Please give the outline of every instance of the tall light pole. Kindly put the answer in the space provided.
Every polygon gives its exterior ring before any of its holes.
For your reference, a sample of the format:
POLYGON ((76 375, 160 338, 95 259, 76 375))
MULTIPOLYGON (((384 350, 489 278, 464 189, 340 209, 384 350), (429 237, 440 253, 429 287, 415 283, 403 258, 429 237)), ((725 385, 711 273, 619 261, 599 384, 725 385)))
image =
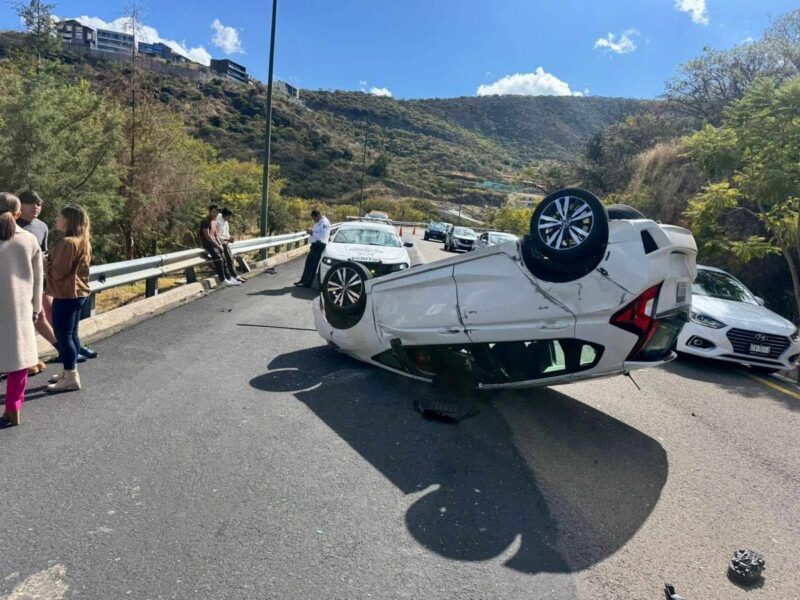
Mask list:
POLYGON ((367 146, 369 127, 369 117, 367 116, 366 120, 364 138, 364 142, 363 159, 361 179, 361 186, 359 204, 359 217, 363 216, 363 211, 362 206, 363 200, 364 184, 366 167, 367 151, 367 146))
POLYGON ((277 0, 273 0, 268 77, 266 116, 266 129, 265 152, 263 166, 262 193, 261 220, 260 234, 262 238, 267 235, 269 190, 269 172, 271 157, 271 131, 272 125, 271 121, 272 107, 274 62, 277 8, 277 0))

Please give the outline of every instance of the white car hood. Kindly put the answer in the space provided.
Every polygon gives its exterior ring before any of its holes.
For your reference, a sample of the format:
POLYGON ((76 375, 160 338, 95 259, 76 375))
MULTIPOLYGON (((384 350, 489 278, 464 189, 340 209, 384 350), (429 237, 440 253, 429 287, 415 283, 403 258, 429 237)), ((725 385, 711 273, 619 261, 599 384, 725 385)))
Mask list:
POLYGON ((392 247, 358 244, 336 243, 331 243, 326 246, 323 256, 338 260, 371 261, 389 263, 394 263, 408 261, 406 250, 402 247, 392 247))
POLYGON ((796 327, 788 320, 762 306, 741 302, 694 294, 692 294, 692 308, 732 326, 743 326, 750 329, 761 327, 773 330, 784 330, 785 335, 791 335, 796 327))

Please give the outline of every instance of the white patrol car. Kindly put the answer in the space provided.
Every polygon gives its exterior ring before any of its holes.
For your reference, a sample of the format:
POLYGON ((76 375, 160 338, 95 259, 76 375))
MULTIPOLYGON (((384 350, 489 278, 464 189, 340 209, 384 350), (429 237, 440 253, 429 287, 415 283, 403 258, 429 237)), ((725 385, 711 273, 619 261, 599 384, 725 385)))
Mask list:
MULTIPOLYGON (((405 270, 411 266, 411 260, 406 248, 413 246, 411 242, 404 244, 393 226, 387 223, 374 220, 360 220, 342 224, 332 236, 322 255, 318 271, 320 285, 324 280, 326 275, 332 266, 347 261, 358 263, 368 271, 371 277, 376 277, 405 270)), ((331 284, 337 286, 337 281, 331 284)))

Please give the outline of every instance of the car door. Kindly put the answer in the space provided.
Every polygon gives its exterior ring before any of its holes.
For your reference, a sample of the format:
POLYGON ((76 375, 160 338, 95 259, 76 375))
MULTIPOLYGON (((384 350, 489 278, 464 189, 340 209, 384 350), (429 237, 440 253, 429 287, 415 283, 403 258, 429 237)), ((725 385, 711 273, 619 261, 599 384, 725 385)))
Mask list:
POLYGON ((369 286, 375 324, 379 334, 384 338, 401 340, 403 346, 417 346, 459 344, 469 343, 469 339, 459 316, 456 287, 452 265, 437 267, 419 267, 409 270, 402 276, 392 276, 386 280, 371 280, 369 286))
POLYGON ((527 341, 574 337, 575 316, 561 303, 539 288, 522 263, 509 253, 502 252, 479 257, 475 259, 456 264, 454 270, 461 321, 472 343, 485 343, 526 340, 527 341))

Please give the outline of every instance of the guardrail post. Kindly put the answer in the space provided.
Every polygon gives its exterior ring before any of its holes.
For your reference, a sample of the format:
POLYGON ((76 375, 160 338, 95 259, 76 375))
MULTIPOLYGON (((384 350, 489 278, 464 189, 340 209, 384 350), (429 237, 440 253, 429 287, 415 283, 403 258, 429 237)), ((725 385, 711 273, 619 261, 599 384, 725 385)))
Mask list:
POLYGON ((245 273, 251 272, 251 269, 244 256, 245 255, 238 255, 235 257, 236 263, 245 273))
POLYGON ((82 307, 81 312, 81 320, 89 318, 94 316, 96 311, 96 294, 92 293, 87 298, 82 307))
POLYGON ((154 277, 146 279, 145 297, 149 298, 154 296, 158 294, 158 277, 154 277))
POLYGON ((197 282, 197 276, 194 267, 190 267, 184 270, 184 276, 185 274, 187 284, 192 284, 197 282))

